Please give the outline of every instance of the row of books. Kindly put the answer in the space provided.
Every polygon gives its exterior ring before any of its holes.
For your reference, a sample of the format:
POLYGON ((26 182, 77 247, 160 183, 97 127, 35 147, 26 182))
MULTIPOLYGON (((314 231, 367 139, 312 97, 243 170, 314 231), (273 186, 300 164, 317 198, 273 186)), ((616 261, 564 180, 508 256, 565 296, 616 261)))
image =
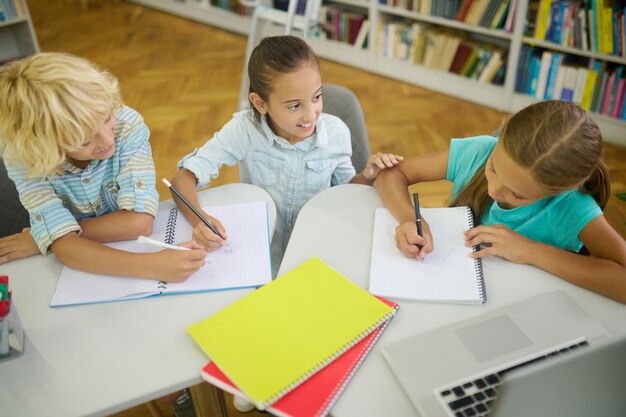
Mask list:
POLYGON ((585 63, 574 57, 552 51, 533 48, 523 47, 517 72, 516 91, 542 99, 556 99, 574 102, 580 104, 583 109, 618 119, 626 120, 625 96, 626 92, 626 72, 623 65, 610 64, 605 61, 592 59, 585 63))
POLYGON ((398 303, 378 298, 356 285, 317 258, 311 259, 204 320, 189 327, 188 332, 211 360, 202 370, 203 379, 237 396, 247 398, 258 408, 283 417, 322 417, 326 415, 380 337, 398 309, 398 303))
POLYGON ((0 22, 5 21, 21 18, 25 16, 24 8, 21 0, 0 0, 0 22))
POLYGON ((400 60, 461 75, 480 82, 501 85, 504 81, 506 62, 506 51, 494 45, 482 43, 420 23, 382 22, 377 29, 377 55, 384 58, 400 60))
POLYGON ((451 19, 473 25, 512 32, 513 28, 513 21, 514 13, 509 12, 515 8, 516 0, 379 0, 380 4, 401 8, 424 15, 428 15, 451 19))
POLYGON ((359 48, 366 48, 369 29, 369 21, 366 14, 361 12, 357 12, 339 5, 322 5, 320 8, 320 37, 353 45, 359 48))
POLYGON ((561 45, 604 54, 626 57, 626 29, 624 17, 626 10, 623 3, 619 6, 608 5, 606 0, 530 0, 525 34, 536 39, 549 41, 561 45))

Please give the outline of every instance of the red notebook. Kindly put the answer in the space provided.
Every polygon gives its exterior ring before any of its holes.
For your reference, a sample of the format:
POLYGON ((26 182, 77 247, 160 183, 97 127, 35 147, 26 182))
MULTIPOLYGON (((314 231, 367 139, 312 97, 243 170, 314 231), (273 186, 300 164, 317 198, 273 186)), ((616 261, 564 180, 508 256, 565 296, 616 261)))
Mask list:
MULTIPOLYGON (((280 417, 321 417, 326 415, 345 387, 375 344, 389 323, 391 319, 381 325, 366 337, 343 354, 269 407, 265 410, 280 417)), ((219 369, 213 362, 209 362, 202 370, 202 376, 204 380, 234 395, 245 396, 219 369)), ((376 297, 395 309, 399 308, 398 304, 380 297, 376 297)))

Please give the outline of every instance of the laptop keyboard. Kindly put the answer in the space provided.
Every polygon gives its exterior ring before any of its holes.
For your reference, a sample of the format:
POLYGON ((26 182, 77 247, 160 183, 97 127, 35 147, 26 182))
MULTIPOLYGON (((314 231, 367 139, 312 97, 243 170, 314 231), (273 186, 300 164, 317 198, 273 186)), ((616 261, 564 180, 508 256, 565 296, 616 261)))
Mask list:
POLYGON ((533 363, 552 358, 578 349, 582 347, 588 346, 588 342, 584 341, 572 345, 503 370, 480 378, 474 379, 452 387, 447 388, 439 392, 440 398, 448 407, 448 412, 450 416, 459 417, 477 417, 488 416, 491 411, 491 404, 496 397, 498 392, 498 388, 501 383, 503 375, 513 370, 527 365, 533 363))

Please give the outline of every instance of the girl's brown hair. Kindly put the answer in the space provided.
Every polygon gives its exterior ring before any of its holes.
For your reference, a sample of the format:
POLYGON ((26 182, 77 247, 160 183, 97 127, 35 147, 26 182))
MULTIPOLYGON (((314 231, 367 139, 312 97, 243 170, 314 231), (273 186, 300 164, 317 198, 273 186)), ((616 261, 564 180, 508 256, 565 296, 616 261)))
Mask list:
MULTIPOLYGON (((304 65, 310 65, 319 71, 319 61, 310 46, 303 40, 294 36, 287 35, 283 36, 266 37, 257 45, 251 54, 248 65, 249 89, 249 93, 256 93, 266 102, 269 98, 273 84, 278 76, 298 70, 304 65)), ((254 106, 250 106, 255 110, 255 117, 257 121, 261 121, 261 115, 254 106)))
MULTIPOLYGON (((610 185, 608 171, 601 159, 602 151, 602 137, 599 127, 581 107, 573 103, 558 101, 542 101, 526 107, 514 115, 503 125, 499 140, 506 152, 518 165, 531 171, 534 180, 552 195, 571 189, 577 189, 592 196, 603 210, 606 205, 610 194, 610 185)), ((466 186, 453 199, 451 206, 469 205, 472 209, 476 220, 480 221, 493 200, 488 195, 486 178, 483 165, 466 186)))

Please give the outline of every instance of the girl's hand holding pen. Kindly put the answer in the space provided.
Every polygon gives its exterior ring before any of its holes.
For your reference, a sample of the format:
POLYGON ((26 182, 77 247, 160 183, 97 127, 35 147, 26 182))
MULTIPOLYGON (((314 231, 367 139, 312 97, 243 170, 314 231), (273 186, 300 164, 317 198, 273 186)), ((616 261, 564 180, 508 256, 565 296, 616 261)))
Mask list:
POLYGON ((433 251, 433 240, 428 223, 422 218, 422 230, 423 236, 419 236, 417 232, 415 221, 410 221, 403 223, 396 227, 395 231, 396 231, 395 239, 397 248, 408 257, 414 258, 421 260, 429 253, 433 251), (422 246, 420 249, 418 245, 422 246))
POLYGON ((471 254, 472 258, 481 258, 494 255, 502 257, 514 263, 529 263, 530 259, 533 255, 533 249, 538 243, 518 233, 513 231, 503 224, 489 226, 481 225, 465 231, 465 246, 472 246, 483 245, 480 250, 471 254))
POLYGON ((182 250, 166 249, 152 254, 155 262, 151 262, 149 266, 154 272, 154 278, 168 282, 183 282, 193 273, 204 265, 207 252, 203 246, 192 240, 187 242, 182 243, 178 246, 189 248, 191 250, 182 250))
POLYGON ((205 219, 207 219, 216 229, 222 237, 216 234, 201 221, 196 222, 193 228, 192 238, 198 243, 203 246, 206 250, 211 251, 215 250, 223 246, 228 238, 225 230, 222 224, 215 218, 204 213, 202 213, 205 219))

